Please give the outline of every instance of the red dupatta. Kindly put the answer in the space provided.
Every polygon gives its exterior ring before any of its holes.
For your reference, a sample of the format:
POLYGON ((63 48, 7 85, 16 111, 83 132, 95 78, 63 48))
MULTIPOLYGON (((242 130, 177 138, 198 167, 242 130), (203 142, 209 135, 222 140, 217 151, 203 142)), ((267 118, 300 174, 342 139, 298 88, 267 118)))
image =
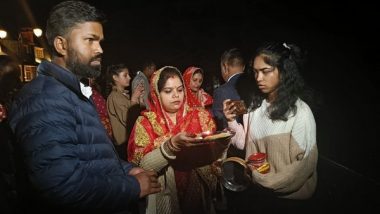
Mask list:
MULTIPOLYGON (((163 108, 157 84, 162 70, 170 66, 166 66, 155 72, 152 76, 150 86, 151 101, 150 106, 150 111, 145 111, 141 113, 135 124, 130 136, 128 144, 128 160, 137 164, 139 164, 143 156, 160 146, 164 142, 178 133, 183 131, 196 134, 205 131, 215 131, 216 127, 215 123, 210 113, 203 108, 192 108, 188 106, 186 102, 184 102, 178 111, 176 118, 177 122, 175 125, 167 115, 163 108)), ((186 100, 187 93, 185 92, 184 100, 186 100)), ((178 71, 180 78, 182 74, 178 71)))
POLYGON ((210 106, 213 102, 213 98, 206 92, 201 88, 199 90, 196 95, 191 89, 190 86, 190 82, 192 78, 195 71, 200 70, 202 69, 200 68, 191 66, 186 69, 183 75, 186 90, 187 96, 187 102, 190 107, 203 107, 210 106))
MULTIPOLYGON (((166 67, 164 67, 154 73, 151 79, 150 88, 151 86, 151 101, 150 111, 144 111, 137 120, 131 133, 128 144, 128 160, 139 165, 142 158, 147 154, 155 149, 159 149, 159 146, 173 136, 180 132, 184 131, 190 133, 199 133, 205 131, 215 131, 216 127, 215 123, 210 113, 202 107, 198 108, 191 108, 184 102, 178 111, 176 116, 177 124, 174 124, 167 115, 162 105, 161 98, 159 93, 157 84, 161 73, 166 67)), ((194 153, 190 154, 177 157, 177 160, 183 160, 176 163, 170 161, 169 163, 174 169, 178 197, 181 205, 186 197, 186 194, 191 177, 190 174, 193 167, 187 167, 196 162, 198 157, 194 156, 194 153)), ((197 207, 201 205, 199 198, 190 201, 197 207)), ((201 156, 211 156, 210 153, 206 154, 196 153, 201 156)), ((180 72, 176 69, 181 80, 183 82, 180 72)), ((185 93, 184 100, 186 100, 186 91, 185 93)))
POLYGON ((112 128, 110 120, 108 115, 106 102, 102 95, 93 87, 92 88, 92 95, 91 97, 95 105, 96 109, 97 112, 102 123, 111 139, 113 139, 112 128))
MULTIPOLYGON (((215 123, 209 111, 202 107, 189 107, 185 101, 178 111, 176 117, 176 125, 172 122, 166 113, 162 105, 162 101, 158 89, 158 83, 161 72, 168 67, 164 67, 154 73, 151 79, 150 88, 151 86, 151 102, 150 111, 144 111, 137 120, 131 133, 128 144, 128 160, 139 165, 143 157, 150 152, 156 149, 160 149, 159 146, 173 136, 180 132, 184 131, 190 133, 199 133, 205 131, 215 131, 216 127, 215 123)), ((200 147, 191 147, 195 149, 188 152, 184 151, 177 155, 177 158, 168 163, 174 170, 175 181, 180 207, 186 210, 190 207, 194 210, 202 210, 203 204, 201 197, 205 190, 200 185, 206 181, 211 183, 215 177, 209 170, 202 175, 202 181, 197 179, 201 179, 198 174, 197 167, 204 166, 202 160, 208 160, 214 158, 213 150, 209 150, 205 147, 200 147), (192 188, 188 187, 193 184, 192 188), (203 164, 196 164, 201 162, 203 164)), ((182 82, 183 82, 181 74, 175 67, 182 82)), ((186 90, 185 90, 184 100, 186 100, 186 90)), ((206 183, 211 186, 212 184, 206 183)))

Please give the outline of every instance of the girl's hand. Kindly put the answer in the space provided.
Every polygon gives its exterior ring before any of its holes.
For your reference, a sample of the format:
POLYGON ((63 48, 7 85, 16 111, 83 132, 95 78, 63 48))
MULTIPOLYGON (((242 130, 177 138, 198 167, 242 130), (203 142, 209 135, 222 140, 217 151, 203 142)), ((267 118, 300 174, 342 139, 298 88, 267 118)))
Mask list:
POLYGON ((235 112, 236 108, 233 103, 232 103, 230 99, 227 99, 223 101, 223 111, 224 115, 229 123, 230 122, 231 122, 235 120, 237 116, 234 112, 235 112))
POLYGON ((137 85, 132 95, 131 100, 131 101, 135 103, 139 103, 141 97, 143 97, 145 91, 144 88, 143 84, 140 83, 138 86, 137 85))

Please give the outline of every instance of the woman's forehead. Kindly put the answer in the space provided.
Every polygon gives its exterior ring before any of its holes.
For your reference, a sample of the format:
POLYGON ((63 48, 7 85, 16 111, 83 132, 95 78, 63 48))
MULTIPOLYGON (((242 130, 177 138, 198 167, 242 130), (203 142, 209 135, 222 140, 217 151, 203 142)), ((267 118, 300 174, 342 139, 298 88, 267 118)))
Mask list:
POLYGON ((182 82, 178 76, 173 76, 169 78, 168 78, 165 84, 165 87, 178 87, 182 85, 182 82))
POLYGON ((196 73, 192 76, 195 78, 200 78, 204 76, 200 73, 196 73))
POLYGON ((263 56, 261 55, 258 56, 254 59, 253 66, 255 69, 259 69, 263 67, 269 66, 270 65, 266 63, 263 56))

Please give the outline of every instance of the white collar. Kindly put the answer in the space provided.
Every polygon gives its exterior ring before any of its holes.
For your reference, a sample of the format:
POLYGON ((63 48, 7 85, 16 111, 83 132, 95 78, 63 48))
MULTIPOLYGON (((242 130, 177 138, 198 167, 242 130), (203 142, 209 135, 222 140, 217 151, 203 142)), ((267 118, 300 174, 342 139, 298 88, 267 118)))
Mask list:
POLYGON ((85 86, 81 81, 80 84, 80 88, 83 95, 89 99, 92 94, 92 88, 89 86, 85 86))
POLYGON ((240 73, 236 73, 234 74, 228 78, 227 82, 228 82, 232 79, 231 78, 239 74, 242 74, 240 73))

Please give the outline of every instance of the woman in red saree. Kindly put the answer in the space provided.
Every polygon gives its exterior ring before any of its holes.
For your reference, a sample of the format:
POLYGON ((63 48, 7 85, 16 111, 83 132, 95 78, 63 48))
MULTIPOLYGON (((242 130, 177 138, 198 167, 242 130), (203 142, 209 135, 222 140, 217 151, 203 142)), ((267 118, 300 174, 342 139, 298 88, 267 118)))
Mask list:
POLYGON ((204 77, 204 73, 202 69, 197 67, 188 67, 185 71, 183 75, 185 85, 187 96, 187 102, 190 107, 197 107, 202 106, 200 107, 210 108, 213 102, 213 99, 211 95, 210 95, 201 88, 203 81, 204 77))
POLYGON ((186 103, 186 95, 181 74, 176 67, 166 66, 155 72, 151 79, 151 96, 152 100, 151 104, 150 111, 144 111, 137 120, 131 134, 128 145, 128 160, 148 170, 154 170, 158 172, 159 176, 159 181, 163 188, 162 192, 148 196, 147 213, 214 213, 214 209, 212 199, 217 183, 217 177, 212 173, 211 164, 220 157, 227 147, 227 143, 220 143, 204 144, 195 138, 195 134, 207 131, 215 131, 216 127, 214 122, 209 112, 201 107, 190 108, 186 103), (198 144, 196 143, 205 145, 198 146, 193 146, 198 144))
POLYGON ((106 100, 105 99, 100 92, 100 87, 96 81, 95 79, 89 79, 89 85, 91 86, 92 92, 91 98, 94 104, 99 117, 108 134, 111 139, 113 139, 112 127, 111 124, 108 113, 107 108, 106 100))

